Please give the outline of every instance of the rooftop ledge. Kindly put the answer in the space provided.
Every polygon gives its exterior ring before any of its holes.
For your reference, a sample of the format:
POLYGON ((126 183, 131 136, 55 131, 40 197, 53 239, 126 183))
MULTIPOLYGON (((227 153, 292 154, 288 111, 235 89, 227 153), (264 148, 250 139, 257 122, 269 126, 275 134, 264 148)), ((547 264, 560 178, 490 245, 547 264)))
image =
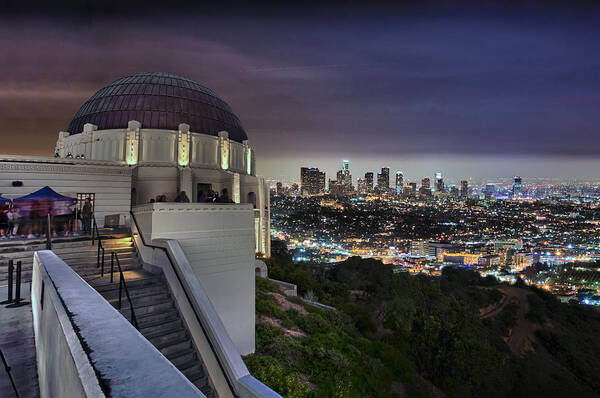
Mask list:
POLYGON ((250 211, 254 210, 254 206, 249 203, 195 203, 165 202, 157 202, 155 203, 150 203, 136 206, 131 210, 136 214, 140 214, 152 212, 194 212, 217 211, 250 211))

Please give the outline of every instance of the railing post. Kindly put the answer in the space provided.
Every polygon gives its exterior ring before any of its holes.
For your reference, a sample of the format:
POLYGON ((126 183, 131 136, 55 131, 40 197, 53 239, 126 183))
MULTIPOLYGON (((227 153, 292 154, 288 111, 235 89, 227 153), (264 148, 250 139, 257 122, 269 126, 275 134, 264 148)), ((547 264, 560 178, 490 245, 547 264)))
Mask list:
POLYGON ((121 274, 120 272, 119 285, 119 296, 118 307, 119 311, 121 310, 122 294, 123 276, 122 272, 121 274))
POLYGON ((104 272, 105 255, 105 250, 102 246, 102 253, 101 270, 101 276, 103 276, 104 272))
POLYGON ((99 240, 97 251, 97 269, 100 265, 100 251, 101 249, 100 242, 99 240))
POLYGON ((113 274, 114 264, 115 252, 112 252, 111 258, 111 262, 110 279, 110 283, 113 283, 113 274))
POLYGON ((6 301, 0 302, 0 304, 9 304, 13 302, 13 274, 14 270, 13 261, 15 260, 10 259, 8 262, 8 296, 6 301))
POLYGON ((14 308, 22 306, 28 304, 28 302, 24 301, 21 297, 21 281, 22 265, 21 261, 17 261, 16 272, 16 277, 15 296, 14 303, 6 306, 6 308, 14 308))
POLYGON ((51 220, 50 213, 47 214, 47 219, 46 238, 46 242, 47 250, 51 250, 52 246, 51 241, 51 220))

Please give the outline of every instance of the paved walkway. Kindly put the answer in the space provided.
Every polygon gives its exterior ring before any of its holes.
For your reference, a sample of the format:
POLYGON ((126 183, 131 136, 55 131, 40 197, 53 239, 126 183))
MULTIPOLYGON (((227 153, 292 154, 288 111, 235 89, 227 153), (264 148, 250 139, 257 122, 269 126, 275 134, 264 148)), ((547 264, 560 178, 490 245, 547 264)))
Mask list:
MULTIPOLYGON (((16 308, 6 308, 5 305, 0 305, 0 348, 4 354, 9 365, 12 369, 11 373, 15 381, 20 397, 39 397, 39 391, 36 360, 36 355, 33 331, 33 324, 31 304, 16 308)), ((8 377, 4 368, 0 362, 0 398, 11 398, 15 396, 8 377)), ((30 283, 22 284, 21 296, 26 297, 26 301, 30 303, 30 283)), ((6 300, 8 287, 3 285, 0 289, 0 301, 6 300)))

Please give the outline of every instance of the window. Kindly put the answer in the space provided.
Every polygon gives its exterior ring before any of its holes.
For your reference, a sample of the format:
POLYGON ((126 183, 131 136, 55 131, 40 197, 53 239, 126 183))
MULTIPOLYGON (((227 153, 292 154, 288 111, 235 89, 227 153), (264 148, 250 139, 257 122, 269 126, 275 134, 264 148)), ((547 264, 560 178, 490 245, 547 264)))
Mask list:
POLYGON ((81 213, 83 206, 85 203, 85 199, 89 199, 92 207, 92 212, 96 211, 95 210, 95 193, 77 193, 77 209, 78 213, 81 213))

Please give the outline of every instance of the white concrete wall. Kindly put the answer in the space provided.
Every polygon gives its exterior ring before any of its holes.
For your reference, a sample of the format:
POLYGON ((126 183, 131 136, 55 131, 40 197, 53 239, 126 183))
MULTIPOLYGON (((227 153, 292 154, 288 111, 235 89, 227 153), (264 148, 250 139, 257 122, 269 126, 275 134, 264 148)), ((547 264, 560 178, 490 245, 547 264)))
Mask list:
POLYGON ((173 201, 177 195, 177 167, 173 166, 138 166, 138 171, 136 191, 137 191, 137 203, 142 204, 147 203, 158 195, 166 195, 168 201, 173 201))
POLYGON ((34 260, 34 270, 32 280, 32 310, 38 372, 38 379, 41 397, 104 397, 104 395, 87 356, 78 338, 56 291, 43 266, 37 257, 34 260))
MULTIPOLYGON (((74 158, 78 155, 85 155, 87 160, 126 161, 126 129, 95 130, 95 126, 89 125, 88 130, 83 133, 68 135, 58 140, 56 148, 61 148, 60 152, 62 157, 66 157, 69 152, 74 158)), ((138 165, 160 164, 178 165, 178 131, 170 130, 146 129, 141 126, 140 130, 138 165)), ((219 149, 219 138, 215 136, 192 132, 191 138, 189 166, 220 169, 221 165, 219 149)), ((246 148, 244 144, 230 140, 229 163, 229 170, 245 174, 247 173, 247 167, 246 148)))
POLYGON ((94 193, 96 200, 95 209, 98 226, 104 226, 104 215, 121 214, 124 223, 129 217, 131 194, 131 168, 113 163, 88 161, 82 160, 0 155, 0 194, 8 198, 16 198, 34 192, 47 185, 60 194, 75 198, 78 193, 94 193), (12 186, 12 181, 22 181, 24 186, 16 187, 12 186))
POLYGON ((126 129, 116 129, 114 130, 103 130, 94 132, 94 139, 92 147, 92 159, 97 160, 119 161, 124 162, 125 158, 126 129))
POLYGON ((146 241, 151 243, 153 239, 174 239, 178 240, 195 273, 222 320, 228 332, 240 353, 244 355, 254 352, 255 346, 255 283, 255 269, 254 265, 255 253, 253 209, 251 205, 243 204, 155 203, 135 207, 134 212, 146 241))
POLYGON ((103 397, 107 395, 114 397, 205 397, 202 393, 113 307, 65 263, 51 251, 40 251, 35 253, 32 292, 32 305, 40 390, 42 397, 103 397))
POLYGON ((177 132, 168 130, 159 130, 141 129, 140 147, 141 145, 139 162, 140 164, 147 163, 166 163, 177 164, 177 132))
POLYGON ((215 168, 220 168, 220 162, 218 149, 219 145, 217 137, 201 134, 194 133, 192 136, 191 153, 190 164, 197 167, 200 166, 215 168))

